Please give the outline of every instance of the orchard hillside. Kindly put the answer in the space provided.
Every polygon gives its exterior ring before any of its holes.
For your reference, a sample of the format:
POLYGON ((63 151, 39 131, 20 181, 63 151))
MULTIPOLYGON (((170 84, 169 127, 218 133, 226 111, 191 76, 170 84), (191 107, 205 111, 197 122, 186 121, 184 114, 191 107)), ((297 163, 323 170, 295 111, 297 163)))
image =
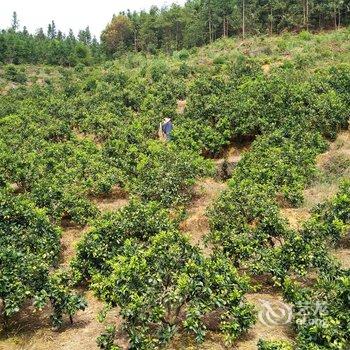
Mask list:
POLYGON ((51 38, 19 32, 16 26, 0 35, 0 147, 0 349, 77 349, 140 350, 169 349, 347 350, 350 346, 350 244, 350 137, 348 127, 350 113, 350 29, 339 27, 349 21, 348 4, 340 0, 334 8, 316 2, 298 2, 302 12, 294 19, 292 2, 275 1, 274 8, 246 4, 247 15, 232 22, 230 12, 220 15, 206 7, 197 8, 197 1, 189 1, 183 8, 174 6, 157 14, 154 22, 152 12, 116 16, 102 36, 102 45, 92 40, 87 29, 80 33, 80 39, 60 37, 51 23, 51 38), (173 125, 170 141, 159 140, 158 131, 163 118, 171 118, 173 125), (157 41, 144 26, 158 25, 161 20, 164 26, 151 29, 162 31, 164 40, 157 41), (195 10, 214 15, 209 23, 204 17, 190 15, 195 10), (183 18, 194 19, 190 33, 182 25, 183 18), (140 32, 133 31, 132 20, 140 21, 140 32), (124 28, 117 39, 110 33, 117 28, 124 28), (200 32, 204 22, 210 32, 200 32), (177 14, 179 21, 165 20, 177 14), (313 34, 310 29, 328 29, 313 34), (245 39, 241 39, 243 18, 245 39))

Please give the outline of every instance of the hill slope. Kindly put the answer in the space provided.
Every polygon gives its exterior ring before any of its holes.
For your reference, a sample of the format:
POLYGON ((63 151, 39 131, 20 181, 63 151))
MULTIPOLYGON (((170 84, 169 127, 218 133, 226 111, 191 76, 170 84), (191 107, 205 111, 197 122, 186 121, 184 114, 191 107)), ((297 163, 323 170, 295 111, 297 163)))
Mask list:
POLYGON ((16 67, 17 73, 29 77, 22 83, 12 81, 3 68, 0 73, 0 249, 2 267, 0 278, 4 287, 0 289, 2 327, 0 349, 73 349, 97 347, 95 340, 109 322, 115 326, 104 332, 100 342, 114 343, 125 349, 131 344, 135 349, 184 348, 223 349, 225 340, 231 349, 256 349, 259 338, 292 340, 301 348, 336 343, 345 350, 349 344, 345 296, 349 287, 348 253, 346 243, 350 220, 348 127, 350 95, 350 30, 345 29, 333 32, 251 38, 244 41, 224 38, 211 45, 172 56, 133 54, 97 66, 72 68, 33 66, 16 67), (329 321, 334 337, 328 337, 327 328, 314 331, 311 326, 313 309, 306 314, 298 313, 299 304, 312 305, 319 301, 327 305, 328 314, 317 314, 322 324, 329 321), (174 128, 170 142, 158 141, 159 123, 167 116, 173 117, 174 128), (101 325, 96 319, 99 310, 105 303, 114 306, 101 325), (289 317, 291 305, 295 307, 294 319, 287 322, 278 315, 289 317), (55 326, 60 331, 50 331, 50 316, 55 326), (266 324, 266 313, 277 318, 266 324), (85 310, 84 294, 89 304, 85 310))

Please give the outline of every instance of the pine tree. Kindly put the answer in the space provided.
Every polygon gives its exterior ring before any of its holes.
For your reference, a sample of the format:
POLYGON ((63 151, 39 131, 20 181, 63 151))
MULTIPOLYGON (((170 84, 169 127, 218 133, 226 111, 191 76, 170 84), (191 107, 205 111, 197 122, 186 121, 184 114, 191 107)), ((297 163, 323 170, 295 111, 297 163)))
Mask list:
POLYGON ((76 39, 74 33, 72 29, 69 29, 69 33, 67 39, 68 41, 72 43, 76 41, 76 39))
POLYGON ((36 37, 41 40, 46 38, 43 28, 38 28, 40 29, 37 29, 36 33, 36 37))
POLYGON ((17 12, 15 10, 13 13, 12 19, 11 28, 13 31, 17 31, 19 27, 19 21, 17 16, 17 12))
POLYGON ((51 24, 48 25, 48 29, 47 34, 48 38, 53 39, 55 39, 57 35, 56 30, 56 26, 54 21, 52 21, 51 24))

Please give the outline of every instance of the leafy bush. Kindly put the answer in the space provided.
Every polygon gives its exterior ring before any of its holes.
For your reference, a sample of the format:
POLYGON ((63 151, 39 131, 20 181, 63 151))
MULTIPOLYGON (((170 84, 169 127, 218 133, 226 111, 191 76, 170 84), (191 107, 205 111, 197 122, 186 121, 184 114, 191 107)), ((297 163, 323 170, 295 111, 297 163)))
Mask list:
POLYGON ((160 80, 167 72, 168 71, 168 67, 166 63, 164 61, 160 60, 155 60, 151 66, 150 69, 150 74, 153 81, 156 82, 160 80))
MULTIPOLYGON (((229 98, 232 94, 229 86, 225 80, 221 77, 207 77, 203 76, 196 79, 190 84, 187 100, 186 114, 184 119, 179 121, 181 129, 184 128, 184 133, 189 134, 192 140, 198 143, 205 153, 213 154, 217 154, 221 151, 222 147, 228 144, 232 134, 230 127, 230 114, 228 110, 229 106, 229 98)), ((181 131, 178 133, 181 135, 181 131)))
POLYGON ((178 52, 178 57, 180 60, 184 60, 183 61, 188 59, 190 55, 191 54, 187 51, 189 50, 184 49, 178 52))
POLYGON ((220 310, 219 327, 226 336, 228 341, 234 341, 243 332, 247 330, 254 320, 251 306, 245 303, 244 294, 248 289, 248 283, 224 257, 204 258, 197 248, 192 247, 186 239, 179 233, 175 231, 168 231, 153 237, 148 247, 144 250, 133 240, 127 240, 120 255, 111 262, 112 271, 109 276, 95 276, 93 286, 98 296, 107 302, 121 307, 121 314, 125 322, 124 328, 128 335, 132 349, 155 349, 167 343, 180 327, 193 334, 198 342, 204 341, 206 330, 204 316, 216 310, 220 310))
POLYGON ((196 178, 210 174, 210 170, 212 170, 211 163, 205 160, 192 151, 179 150, 173 144, 165 145, 158 143, 150 143, 145 153, 140 154, 136 168, 137 174, 130 186, 131 191, 140 195, 143 200, 155 200, 160 202, 167 207, 175 206, 183 203, 190 198, 191 192, 191 187, 195 182, 196 178))
POLYGON ((186 63, 182 63, 179 68, 178 73, 181 76, 185 78, 187 78, 191 72, 191 68, 186 63))
POLYGON ((60 246, 60 230, 51 224, 44 211, 35 207, 33 203, 21 195, 15 196, 4 188, 0 192, 0 298, 3 304, 2 316, 6 319, 19 311, 23 304, 29 300, 33 300, 35 307, 42 309, 47 302, 51 302, 53 309, 52 321, 55 326, 59 326, 62 321, 63 314, 67 313, 71 318, 77 310, 84 309, 85 303, 81 297, 70 292, 69 279, 56 277, 50 273, 57 262, 60 246))
POLYGON ((85 299, 81 296, 71 291, 73 287, 71 277, 67 274, 60 271, 50 276, 47 288, 42 290, 39 294, 35 296, 34 302, 34 306, 40 309, 42 309, 46 303, 50 302, 54 313, 51 316, 51 320, 54 327, 57 328, 61 326, 63 322, 63 316, 66 314, 69 318, 71 323, 73 323, 73 316, 80 310, 85 310, 87 304, 85 299))
POLYGON ((97 83, 96 79, 95 79, 91 77, 91 78, 88 79, 85 84, 84 89, 85 92, 89 92, 94 91, 97 87, 97 83))
POLYGON ((233 263, 239 265, 242 261, 252 259, 258 259, 260 255, 260 251, 265 247, 270 247, 274 245, 273 238, 284 237, 286 229, 285 222, 280 218, 279 209, 274 199, 274 193, 268 186, 257 184, 248 179, 240 182, 230 181, 230 189, 222 194, 210 210, 209 217, 211 231, 207 238, 211 243, 215 245, 216 249, 220 249, 232 259, 233 263))
POLYGON ((295 322, 298 333, 296 341, 298 349, 304 350, 313 349, 332 349, 347 350, 350 343, 349 330, 348 332, 349 322, 349 303, 350 277, 348 271, 342 273, 333 280, 326 280, 320 281, 319 285, 313 290, 309 290, 304 300, 296 304, 295 309, 296 318, 295 322))
POLYGON ((168 212, 155 202, 142 203, 137 200, 132 200, 129 205, 115 212, 105 214, 95 222, 93 228, 89 231, 78 245, 76 256, 72 264, 77 275, 78 280, 83 279, 88 279, 96 273, 108 274, 110 270, 108 261, 114 257, 122 250, 125 240, 132 238, 141 242, 147 242, 152 236, 175 227, 175 223, 170 220, 168 212))
POLYGON ((291 343, 286 341, 265 341, 261 339, 260 339, 258 343, 258 350, 293 350, 293 347, 291 343))
POLYGON ((308 31, 303 31, 299 33, 299 38, 302 40, 306 41, 310 41, 312 38, 312 34, 308 31))
POLYGON ((310 219, 306 221, 298 232, 292 230, 287 232, 282 245, 272 250, 267 250, 262 253, 262 258, 260 265, 263 271, 271 273, 281 285, 290 277, 295 275, 304 276, 312 269, 317 269, 324 276, 330 276, 339 268, 338 263, 329 255, 329 246, 339 242, 342 237, 347 233, 349 227, 350 219, 349 190, 349 183, 345 182, 341 187, 339 192, 333 199, 315 207, 310 219))
POLYGON ((350 181, 344 181, 340 187, 338 194, 332 199, 317 206, 313 211, 312 220, 306 229, 317 231, 318 235, 329 239, 331 242, 336 243, 347 234, 347 231, 350 226, 350 181))
POLYGON ((22 72, 14 65, 8 65, 6 66, 5 67, 5 77, 9 80, 13 82, 22 84, 27 82, 27 78, 24 72, 22 72))
POLYGON ((254 142, 251 151, 247 153, 239 164, 234 175, 235 179, 241 181, 248 178, 257 183, 269 185, 276 193, 280 194, 293 205, 298 205, 302 203, 303 199, 302 191, 316 173, 315 161, 316 155, 326 149, 326 143, 318 133, 306 133, 298 129, 296 130, 279 130, 260 137, 254 142))
POLYGON ((116 329, 115 325, 110 325, 108 326, 107 326, 105 331, 97 338, 97 345, 98 345, 100 349, 113 350, 120 350, 119 346, 114 345, 114 339, 116 335, 116 329))
POLYGON ((222 65, 226 63, 226 58, 221 56, 216 57, 213 61, 213 64, 216 65, 222 65))
POLYGON ((232 68, 232 77, 235 79, 243 78, 252 77, 256 76, 262 73, 261 67, 260 66, 257 61, 251 58, 249 58, 243 55, 239 55, 236 60, 232 68))

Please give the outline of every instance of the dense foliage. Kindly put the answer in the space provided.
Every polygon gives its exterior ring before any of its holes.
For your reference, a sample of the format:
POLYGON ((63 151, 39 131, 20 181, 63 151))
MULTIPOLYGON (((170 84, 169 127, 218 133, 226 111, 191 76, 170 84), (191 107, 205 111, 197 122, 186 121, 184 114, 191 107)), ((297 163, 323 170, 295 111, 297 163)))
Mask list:
POLYGON ((127 240, 120 255, 111 262, 112 273, 105 277, 97 275, 94 280, 94 287, 101 298, 114 306, 119 305, 121 309, 121 314, 125 321, 125 329, 130 339, 131 349, 157 349, 169 341, 179 327, 183 327, 186 331, 195 335, 196 340, 200 342, 204 340, 207 328, 204 317, 213 311, 220 310, 218 326, 226 336, 228 341, 233 341, 255 321, 252 312, 252 307, 244 302, 244 293, 250 288, 245 277, 240 277, 236 269, 223 257, 204 258, 198 249, 191 246, 181 233, 168 231, 153 237, 148 247, 144 249, 133 240, 127 240))
POLYGON ((349 330, 349 291, 350 283, 349 270, 329 280, 321 280, 317 286, 312 290, 302 293, 304 298, 300 298, 296 304, 295 309, 297 316, 295 321, 298 334, 297 339, 298 349, 332 349, 343 350, 347 349, 350 343, 349 330))
MULTIPOLYGON (((328 252, 346 236, 349 225, 349 182, 343 182, 338 195, 314 209, 310 218, 298 230, 290 228, 280 214, 280 208, 302 205, 304 190, 317 175, 316 158, 346 125, 349 118, 350 66, 339 62, 347 61, 349 30, 323 35, 304 34, 269 39, 257 38, 239 45, 234 40, 222 40, 196 53, 183 50, 171 56, 162 55, 146 57, 138 53, 125 55, 123 59, 88 67, 79 64, 74 68, 33 67, 8 65, 1 70, 0 123, 0 255, 1 297, 8 315, 15 313, 29 300, 40 309, 50 301, 54 312, 53 321, 58 326, 64 314, 71 316, 86 305, 73 291, 73 283, 84 282, 84 286, 92 286, 98 296, 108 304, 120 307, 124 331, 134 349, 162 348, 177 332, 188 332, 201 343, 209 330, 221 331, 232 343, 254 322, 253 311, 243 297, 250 287, 242 272, 269 276, 297 311, 302 307, 297 303, 324 300, 329 304, 329 318, 325 317, 324 328, 313 328, 296 317, 297 341, 302 349, 346 349, 348 274, 328 252), (229 154, 228 145, 248 140, 251 144, 228 180, 228 189, 221 194, 209 211, 210 232, 206 240, 215 253, 204 254, 198 247, 193 247, 179 230, 193 192, 193 185, 199 178, 213 174, 213 158, 229 154), (60 248, 58 224, 67 223, 90 226, 78 245, 69 275, 56 270, 60 248), (101 213, 95 204, 100 196, 106 197, 119 191, 129 198, 129 204, 115 212, 101 213), (174 128, 171 142, 157 141, 158 124, 167 116, 173 116, 174 128), (305 289, 302 281, 313 273, 320 282, 305 289), (214 318, 217 322, 215 328, 207 323, 214 318), (316 68, 309 62, 322 62, 316 68), (176 109, 181 103, 185 110, 176 109)), ((97 339, 101 348, 117 349, 117 327, 112 325, 97 339)), ((289 349, 286 343, 260 341, 260 349, 289 349)))
POLYGON ((15 197, 13 193, 3 188, 0 193, 0 298, 3 304, 2 314, 5 322, 8 317, 18 312, 24 303, 29 300, 38 308, 43 308, 48 301, 53 307, 52 321, 55 326, 61 325, 63 315, 68 314, 71 318, 79 310, 85 308, 85 302, 81 297, 70 292, 68 279, 63 275, 59 278, 51 273, 53 266, 57 263, 58 253, 60 249, 60 230, 51 224, 44 210, 39 209, 29 200, 23 196, 15 197))
POLYGON ((21 63, 42 64, 58 65, 67 66, 74 66, 80 63, 86 65, 98 62, 104 59, 104 54, 99 45, 95 37, 93 39, 88 26, 85 30, 80 30, 77 39, 71 29, 68 36, 64 35, 61 31, 56 28, 54 21, 48 25, 47 33, 40 27, 35 34, 30 34, 25 27, 21 31, 19 28, 19 21, 14 11, 12 25, 10 29, 0 31, 0 62, 4 63, 23 64, 21 63))
POLYGON ((294 322, 297 334, 296 349, 335 349, 342 350, 348 348, 350 339, 348 330, 349 324, 349 270, 342 270, 338 263, 330 256, 329 247, 338 241, 348 233, 350 227, 349 182, 345 182, 341 187, 338 194, 331 200, 317 207, 314 213, 299 232, 293 232, 286 239, 282 246, 275 248, 273 253, 264 257, 262 266, 264 266, 266 271, 271 272, 282 287, 285 299, 293 305, 294 322), (305 287, 295 276, 304 276, 318 268, 320 272, 318 281, 312 286, 305 287))
POLYGON ((274 244, 273 238, 282 237, 286 229, 284 221, 279 217, 279 209, 275 202, 270 188, 266 186, 257 184, 247 179, 239 183, 232 181, 230 183, 230 190, 224 193, 210 211, 210 219, 211 231, 208 238, 213 245, 218 249, 222 249, 224 253, 230 256, 234 263, 238 265, 244 261, 253 257, 257 258, 261 254, 261 250, 264 246, 268 247, 274 244))
POLYGON ((176 227, 175 221, 170 220, 168 211, 162 208, 160 204, 156 202, 149 202, 144 204, 134 199, 129 205, 115 212, 108 213, 104 215, 94 223, 94 227, 88 232, 79 244, 77 248, 77 254, 73 265, 80 278, 88 278, 92 276, 97 272, 108 275, 111 271, 108 262, 120 252, 125 241, 131 238, 140 242, 146 242, 153 236, 161 232, 169 230, 176 227))
POLYGON ((285 341, 269 341, 259 340, 258 345, 258 350, 293 350, 293 347, 289 342, 285 341))
POLYGON ((336 28, 349 22, 349 7, 346 1, 323 0, 305 1, 289 1, 285 0, 271 1, 252 0, 248 1, 242 0, 190 0, 182 7, 174 4, 168 8, 160 9, 154 6, 148 11, 120 13, 118 16, 114 16, 103 32, 101 38, 109 53, 119 53, 126 50, 141 50, 151 52, 161 49, 170 51, 202 45, 213 41, 218 38, 237 35, 256 34, 267 34, 279 33, 284 30, 321 29, 329 27, 336 28))
POLYGON ((181 59, 188 57, 188 49, 210 43, 217 39, 241 35, 273 34, 285 31, 300 31, 305 30, 302 35, 308 40, 310 36, 308 30, 319 30, 327 28, 338 28, 349 23, 350 11, 348 1, 330 0, 297 1, 277 0, 262 1, 258 0, 232 0, 228 1, 218 0, 188 0, 183 7, 173 3, 170 7, 159 8, 154 6, 148 11, 134 12, 128 11, 114 15, 101 35, 101 44, 93 37, 88 27, 79 31, 77 38, 71 29, 67 36, 58 29, 53 20, 46 29, 38 28, 35 34, 30 34, 24 25, 21 31, 16 11, 14 12, 11 28, 0 31, 0 62, 19 64, 25 63, 75 66, 80 64, 87 65, 104 61, 109 57, 117 57, 128 51, 154 53, 158 51, 169 52, 176 52, 181 59))
MULTIPOLYGON (((317 75, 312 82, 300 82, 294 75, 284 76, 278 74, 269 77, 259 76, 255 79, 245 78, 239 86, 229 94, 225 93, 219 97, 229 100, 238 96, 235 100, 239 101, 237 110, 228 103, 215 104, 217 111, 208 115, 223 119, 220 125, 231 125, 232 135, 243 136, 255 135, 256 139, 252 144, 250 151, 245 154, 239 163, 229 183, 229 189, 218 200, 210 211, 211 232, 208 237, 209 241, 230 256, 235 263, 246 259, 256 261, 260 261, 261 249, 275 246, 277 242, 290 236, 291 250, 296 249, 299 236, 287 230, 280 217, 278 204, 298 206, 303 202, 303 190, 316 174, 315 160, 317 155, 327 149, 325 137, 334 137, 337 130, 346 126, 349 114, 346 108, 346 97, 333 88, 332 82, 334 70, 317 75)), ((209 95, 213 98, 219 93, 215 90, 209 95)), ((300 238, 300 246, 307 242, 300 238)), ((287 249, 289 240, 281 249, 287 249)), ((320 233, 308 235, 321 237, 320 233)), ((224 92, 226 83, 221 83, 224 92)), ((347 84, 344 78, 343 87, 347 84)), ((197 105, 200 97, 195 100, 197 105)), ((301 259, 304 255, 297 254, 301 259)))

